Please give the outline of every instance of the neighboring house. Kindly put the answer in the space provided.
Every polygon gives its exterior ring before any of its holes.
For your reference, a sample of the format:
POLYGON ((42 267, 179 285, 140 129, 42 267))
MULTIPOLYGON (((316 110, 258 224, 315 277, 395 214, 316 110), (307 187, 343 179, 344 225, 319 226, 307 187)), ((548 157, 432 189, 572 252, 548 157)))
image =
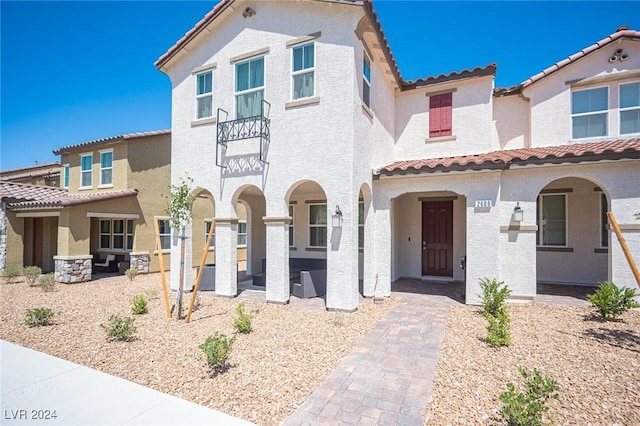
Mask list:
POLYGON ((54 161, 53 163, 37 164, 30 166, 1 171, 0 172, 0 181, 32 184, 39 185, 59 187, 60 185, 60 164, 54 161))
MULTIPOLYGON (((159 272, 158 252, 153 221, 154 216, 158 216, 162 253, 168 254, 173 234, 164 210, 170 185, 171 131, 164 130, 116 136, 61 148, 53 152, 61 157, 62 181, 63 189, 5 181, 0 181, 0 195, 3 207, 5 245, 0 244, 0 269, 6 265, 15 266, 38 265, 46 272, 55 272, 57 280, 65 283, 91 280, 92 261, 114 255, 124 268, 128 266, 136 267, 141 272, 159 272)), ((193 260, 194 267, 200 264, 206 231, 214 214, 209 204, 198 199, 194 205, 193 216, 198 225, 193 229, 193 251, 199 254, 193 260)), ((238 255, 239 262, 246 258, 246 242, 239 234, 238 255)), ((207 263, 215 263, 213 244, 207 258, 207 263)), ((168 257, 165 264, 169 267, 168 257)))
MULTIPOLYGON (((247 205, 248 273, 266 273, 266 300, 286 304, 290 296, 290 258, 324 258, 327 264, 326 308, 349 311, 357 309, 361 296, 390 295, 392 281, 404 277, 466 282, 466 302, 478 303, 479 279, 494 277, 510 286, 515 297, 533 298, 538 282, 590 285, 607 278, 620 285, 635 286, 632 272, 606 224, 605 211, 613 211, 626 237, 640 239, 640 226, 633 216, 640 208, 640 32, 623 28, 516 86, 494 89, 496 64, 412 81, 403 81, 370 1, 322 1, 270 2, 223 0, 155 62, 157 68, 170 77, 172 85, 172 181, 176 183, 185 170, 216 208, 216 291, 231 298, 237 294, 235 241, 238 233, 238 203, 247 205), (266 271, 261 270, 261 260, 266 258, 266 271)), ((178 245, 172 245, 172 264, 177 272, 178 245)), ((635 258, 640 260, 640 246, 631 246, 635 258)))

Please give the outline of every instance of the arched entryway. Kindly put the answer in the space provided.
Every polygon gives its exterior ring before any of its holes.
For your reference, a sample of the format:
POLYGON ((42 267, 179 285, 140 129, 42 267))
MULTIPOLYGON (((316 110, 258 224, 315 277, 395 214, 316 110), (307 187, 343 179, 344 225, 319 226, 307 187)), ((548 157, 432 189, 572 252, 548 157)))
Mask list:
POLYGON ((608 266, 608 256, 610 240, 608 233, 606 213, 609 209, 610 202, 605 188, 593 181, 579 177, 565 177, 552 181, 539 191, 536 202, 536 222, 538 229, 536 237, 536 271, 538 284, 556 284, 594 286, 600 281, 606 280, 609 275, 608 266))

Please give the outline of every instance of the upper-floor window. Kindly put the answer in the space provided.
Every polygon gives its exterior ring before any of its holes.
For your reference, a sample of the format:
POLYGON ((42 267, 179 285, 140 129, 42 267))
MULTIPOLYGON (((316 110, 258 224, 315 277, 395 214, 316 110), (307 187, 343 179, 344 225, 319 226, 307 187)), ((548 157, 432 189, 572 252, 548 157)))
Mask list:
POLYGON ((92 154, 84 154, 80 156, 81 160, 81 177, 80 188, 90 188, 92 185, 92 154))
POLYGON ((625 134, 640 133, 640 82, 625 84, 620 84, 620 134, 625 134))
POLYGON ((65 164, 64 166, 63 164, 63 188, 68 188, 69 186, 69 176, 70 166, 69 164, 65 164))
POLYGON ((608 87, 597 88, 577 91, 572 91, 572 134, 574 139, 604 136, 607 135, 608 105, 608 87))
POLYGON ((371 106, 371 62, 369 57, 366 52, 363 52, 363 101, 366 106, 370 108, 371 106))
POLYGON ((313 97, 315 92, 315 64, 314 43, 311 43, 292 48, 292 99, 295 100, 303 98, 313 97))
POLYGON ((537 204, 538 238, 538 245, 543 246, 566 246, 567 242, 567 221, 566 194, 542 194, 538 197, 537 204))
POLYGON ((452 93, 450 92, 436 95, 429 96, 429 137, 452 136, 452 93))
POLYGON ((309 247, 326 247, 327 243, 327 204, 309 204, 309 247))
POLYGON ((196 75, 196 119, 200 119, 212 117, 213 113, 213 71, 209 70, 196 75))
POLYGON ((106 151, 100 151, 100 185, 113 185, 113 178, 113 150, 106 151))
POLYGON ((236 111, 236 119, 257 116, 261 113, 261 102, 264 98, 265 79, 264 78, 264 56, 260 57, 236 64, 235 69, 236 74, 235 83, 236 111))

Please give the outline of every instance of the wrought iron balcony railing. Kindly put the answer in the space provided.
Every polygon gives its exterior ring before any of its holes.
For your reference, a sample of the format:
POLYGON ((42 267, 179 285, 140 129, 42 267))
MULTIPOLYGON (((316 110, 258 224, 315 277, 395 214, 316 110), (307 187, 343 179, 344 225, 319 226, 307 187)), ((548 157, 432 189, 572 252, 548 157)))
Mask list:
POLYGON ((260 115, 241 118, 234 120, 227 120, 228 116, 228 112, 220 108, 217 111, 217 134, 216 165, 222 167, 226 167, 221 161, 225 154, 228 142, 256 138, 260 138, 260 161, 265 162, 266 144, 270 143, 270 121, 269 117, 270 109, 270 104, 265 100, 261 101, 260 115))

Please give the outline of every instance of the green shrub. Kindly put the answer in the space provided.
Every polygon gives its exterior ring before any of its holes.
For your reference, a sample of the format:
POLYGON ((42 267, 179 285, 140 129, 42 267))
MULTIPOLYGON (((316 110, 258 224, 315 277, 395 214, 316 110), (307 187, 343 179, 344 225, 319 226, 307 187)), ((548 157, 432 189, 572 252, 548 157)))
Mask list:
POLYGON ((37 281, 42 273, 42 269, 40 267, 36 266, 28 266, 23 268, 23 274, 29 286, 35 286, 37 281))
POLYGON ((135 278, 138 274, 138 269, 134 268, 129 268, 125 270, 125 274, 130 280, 134 280, 135 278))
POLYGON ((6 266, 2 271, 2 277, 6 285, 7 284, 11 284, 15 282, 19 276, 21 276, 23 272, 23 268, 12 266, 6 266))
POLYGON ((238 317, 234 318, 233 324, 235 328, 239 333, 248 334, 252 331, 252 314, 245 312, 245 308, 244 303, 239 303, 236 307, 236 313, 238 317))
POLYGON ((499 282, 495 279, 489 280, 487 277, 480 280, 480 286, 482 290, 482 295, 478 295, 481 299, 485 314, 486 315, 490 315, 497 318, 501 310, 503 309, 506 298, 511 294, 511 290, 502 282, 499 282))
POLYGON ((132 313, 137 315, 146 313, 147 311, 147 301, 144 295, 135 295, 133 299, 132 313))
POLYGON ((224 333, 217 332, 213 335, 208 337, 203 344, 198 347, 205 352, 208 364, 214 372, 214 374, 225 370, 227 359, 232 346, 235 340, 235 336, 229 340, 224 333))
POLYGON ((27 309, 24 324, 30 327, 45 326, 52 325, 53 323, 52 319, 54 315, 54 313, 51 309, 47 308, 37 308, 33 309, 27 309))
POLYGON ((137 328, 133 325, 134 319, 130 317, 122 318, 116 315, 111 315, 107 324, 99 324, 106 331, 107 337, 107 341, 130 341, 137 328))
POLYGON ((42 291, 47 292, 53 292, 55 289, 57 284, 53 273, 49 273, 39 278, 39 283, 42 290, 42 291))
POLYGON ((627 287, 620 288, 612 282, 604 281, 600 281, 598 289, 592 295, 587 295, 587 299, 591 304, 591 306, 595 307, 604 319, 608 319, 624 313, 630 309, 639 307, 638 303, 633 299, 638 295, 635 290, 627 287))
POLYGON ((489 323, 487 327, 487 336, 486 340, 490 345, 494 347, 509 346, 511 343, 511 329, 509 312, 507 308, 505 306, 499 313, 497 317, 488 314, 484 315, 489 323))
POLYGON ((556 381, 546 376, 541 376, 538 370, 534 367, 533 372, 528 372, 523 367, 518 367, 519 372, 525 380, 524 387, 524 391, 516 392, 515 386, 509 382, 506 386, 508 390, 499 395, 499 399, 504 404, 500 411, 501 416, 507 420, 507 424, 511 426, 541 426, 543 414, 549 410, 548 403, 550 399, 559 399, 559 387, 556 381))

